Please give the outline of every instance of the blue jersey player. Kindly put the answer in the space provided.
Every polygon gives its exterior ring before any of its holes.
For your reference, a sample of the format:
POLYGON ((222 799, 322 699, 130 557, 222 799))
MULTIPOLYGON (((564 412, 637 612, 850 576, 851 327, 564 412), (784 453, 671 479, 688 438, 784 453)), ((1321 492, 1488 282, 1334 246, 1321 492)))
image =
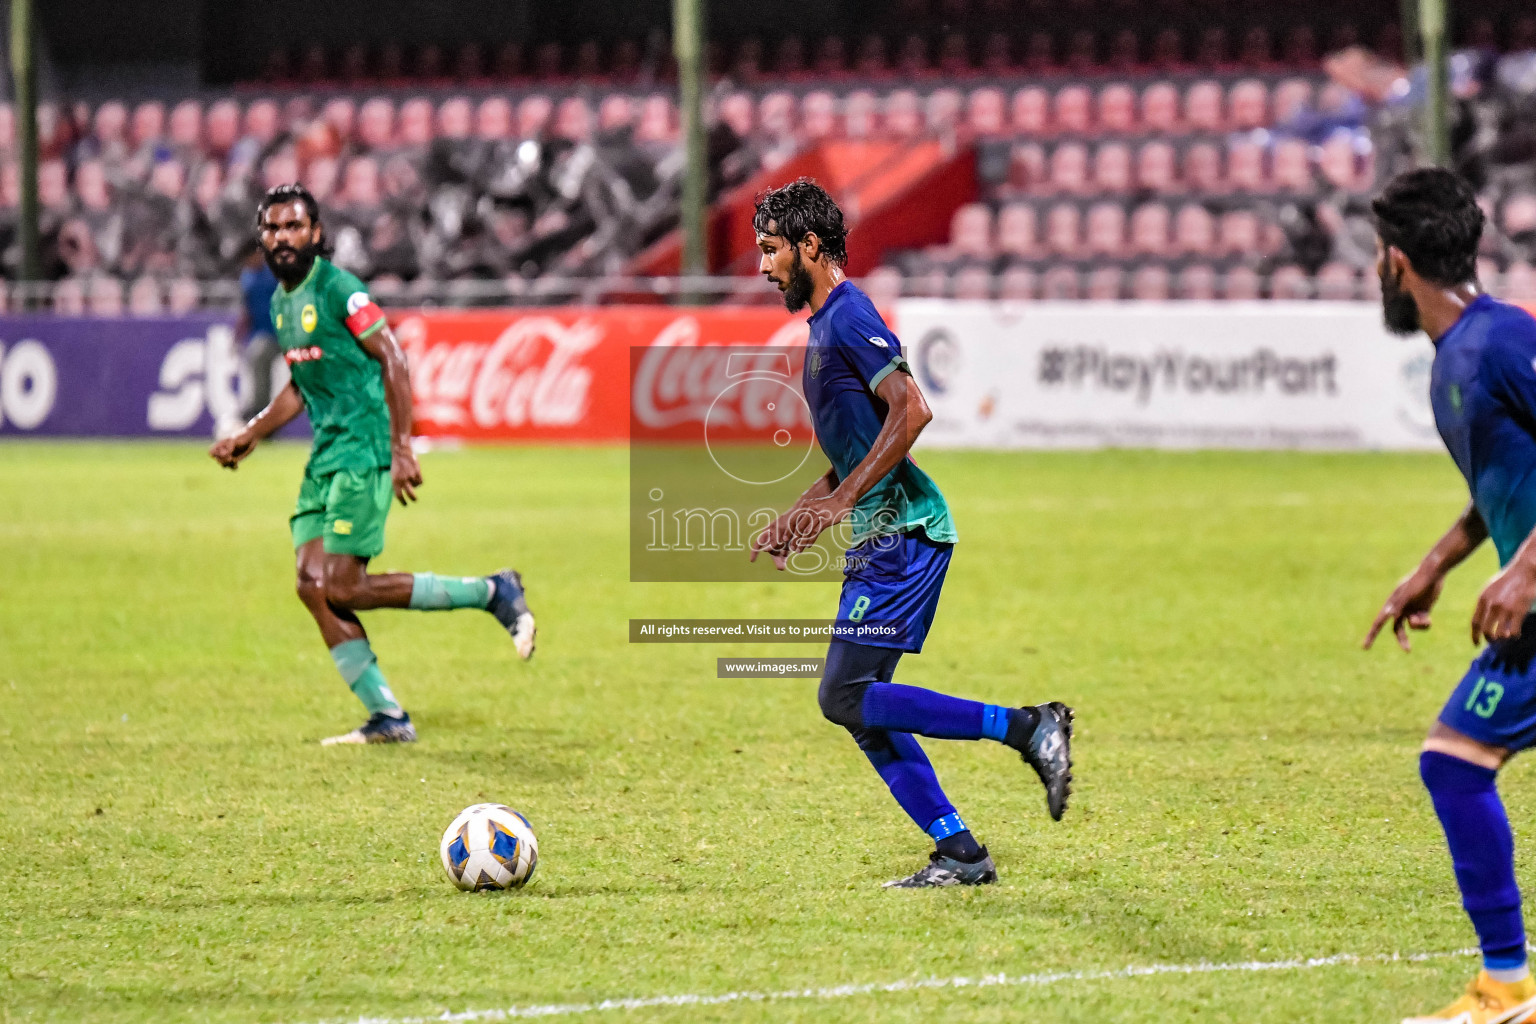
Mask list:
POLYGON ((1424 331, 1435 345, 1430 395, 1438 431, 1469 487, 1472 500, 1458 520, 1388 598, 1364 640, 1367 648, 1389 621, 1403 650, 1409 650, 1408 629, 1425 629, 1447 573, 1491 536, 1502 568, 1479 596, 1471 624, 1472 642, 1487 642, 1439 714, 1422 747, 1419 769, 1446 837, 1462 899, 1479 939, 1484 966, 1460 999, 1437 1013, 1411 1021, 1468 1024, 1518 1024, 1536 1018, 1536 986, 1528 967, 1511 829, 1496 787, 1497 772, 1511 755, 1536 744, 1536 618, 1531 614, 1536 587, 1536 319, 1481 292, 1475 279, 1475 260, 1484 220, 1472 190, 1456 176, 1442 169, 1418 169, 1394 178, 1374 202, 1386 326, 1400 335, 1424 331))
POLYGON ((995 865, 948 800, 915 736, 1002 742, 1018 751, 1045 784, 1049 813, 1059 821, 1070 793, 1072 710, 1060 702, 1017 708, 982 703, 891 682, 901 654, 922 650, 957 537, 945 499, 931 479, 909 458, 909 450, 931 415, 895 337, 864 293, 844 278, 845 235, 842 213, 822 187, 804 178, 759 197, 754 222, 762 272, 779 287, 791 312, 811 307, 803 383, 816 435, 832 466, 790 508, 753 541, 752 557, 765 550, 780 568, 833 524, 849 519, 854 547, 848 551, 836 633, 828 652, 818 698, 825 717, 849 730, 903 809, 934 839, 937 848, 921 871, 886 885, 908 887, 991 883, 996 879, 995 865))

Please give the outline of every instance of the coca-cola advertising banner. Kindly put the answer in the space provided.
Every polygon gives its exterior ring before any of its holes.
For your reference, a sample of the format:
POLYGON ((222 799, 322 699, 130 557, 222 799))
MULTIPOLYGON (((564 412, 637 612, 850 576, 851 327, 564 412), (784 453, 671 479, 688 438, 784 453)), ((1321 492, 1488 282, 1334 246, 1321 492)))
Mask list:
MULTIPOLYGON (((772 308, 729 308, 617 307, 482 311, 412 311, 390 317, 410 362, 418 435, 490 441, 620 441, 631 436, 631 409, 636 429, 661 436, 677 430, 681 439, 703 422, 731 368, 718 353, 721 346, 763 346, 792 350, 805 344, 806 320, 772 308)), ((725 403, 757 396, 751 386, 726 396, 725 403)), ((719 410, 731 424, 739 420, 720 405, 719 410)), ((798 362, 788 370, 798 377, 798 362)))

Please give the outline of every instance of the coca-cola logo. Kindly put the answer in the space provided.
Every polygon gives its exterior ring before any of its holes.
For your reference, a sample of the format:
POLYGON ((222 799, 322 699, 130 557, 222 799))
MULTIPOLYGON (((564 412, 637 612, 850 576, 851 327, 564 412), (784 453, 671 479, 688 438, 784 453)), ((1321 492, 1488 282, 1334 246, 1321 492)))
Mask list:
POLYGON ((536 315, 515 319, 491 342, 471 341, 431 344, 427 319, 421 316, 406 317, 395 329, 409 359, 416 412, 422 418, 447 427, 570 427, 581 423, 589 408, 593 370, 582 364, 583 357, 603 341, 603 330, 594 320, 583 318, 569 325, 552 316, 536 315))
POLYGON ((632 424, 650 431, 665 431, 690 423, 709 424, 710 430, 738 428, 750 434, 810 428, 809 411, 802 398, 787 402, 784 395, 796 387, 803 364, 807 325, 794 320, 779 328, 766 342, 744 339, 704 340, 697 318, 683 317, 669 323, 634 361, 631 394, 632 424))

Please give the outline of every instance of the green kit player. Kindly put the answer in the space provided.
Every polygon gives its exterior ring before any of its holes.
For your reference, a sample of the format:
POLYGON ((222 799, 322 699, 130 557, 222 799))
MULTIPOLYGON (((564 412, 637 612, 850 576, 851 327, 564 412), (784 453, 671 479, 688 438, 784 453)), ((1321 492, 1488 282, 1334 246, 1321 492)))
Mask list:
POLYGON ((522 659, 534 653, 535 626, 518 572, 508 569, 489 576, 461 577, 424 573, 368 574, 368 562, 383 550, 386 519, 393 499, 413 502, 423 479, 411 446, 412 398, 405 358, 384 316, 359 279, 322 258, 323 231, 317 201, 300 185, 281 185, 268 191, 257 209, 257 227, 263 254, 280 283, 272 298, 273 321, 292 381, 237 434, 214 444, 209 454, 222 465, 233 470, 266 438, 307 410, 314 432, 313 447, 290 524, 296 554, 298 595, 314 618, 341 676, 371 714, 367 724, 323 744, 414 742, 415 729, 386 682, 356 612, 384 607, 429 610, 477 608, 489 611, 509 633, 522 659))

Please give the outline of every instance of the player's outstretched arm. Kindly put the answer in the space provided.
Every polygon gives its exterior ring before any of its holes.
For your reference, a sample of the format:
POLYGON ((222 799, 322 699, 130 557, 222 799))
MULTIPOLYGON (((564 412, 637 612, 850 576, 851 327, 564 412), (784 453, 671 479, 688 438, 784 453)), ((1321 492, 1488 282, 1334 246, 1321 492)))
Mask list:
POLYGON ((225 468, 234 469, 252 452, 257 444, 277 431, 297 417, 304 409, 303 399, 291 380, 239 433, 216 442, 210 449, 210 456, 225 468))
POLYGON ((392 477, 395 495, 402 505, 417 500, 414 488, 422 486, 422 475, 412 447, 412 392, 407 364, 402 350, 389 325, 386 323, 358 340, 359 345, 383 367, 383 380, 391 419, 392 477))
POLYGON ((1431 624, 1431 609, 1441 593, 1446 575, 1474 551, 1488 536, 1487 528, 1475 506, 1470 502, 1463 513, 1414 570, 1399 583, 1376 616, 1362 644, 1365 649, 1369 649, 1386 623, 1390 621, 1399 645, 1405 652, 1411 650, 1407 629, 1428 630, 1431 624))
POLYGON ((866 456, 827 496, 797 502, 795 517, 790 524, 789 555, 804 550, 814 543, 821 532, 848 517, 859 501, 906 458, 920 433, 933 417, 915 379, 906 371, 896 371, 885 375, 875 392, 887 404, 887 412, 881 428, 866 456))
POLYGON ((795 533, 794 524, 808 502, 824 498, 831 494, 838 484, 835 468, 830 468, 803 492, 795 504, 756 536, 750 546, 750 561, 754 562, 760 552, 766 551, 773 557, 776 567, 781 570, 785 570, 790 552, 790 542, 795 533))

